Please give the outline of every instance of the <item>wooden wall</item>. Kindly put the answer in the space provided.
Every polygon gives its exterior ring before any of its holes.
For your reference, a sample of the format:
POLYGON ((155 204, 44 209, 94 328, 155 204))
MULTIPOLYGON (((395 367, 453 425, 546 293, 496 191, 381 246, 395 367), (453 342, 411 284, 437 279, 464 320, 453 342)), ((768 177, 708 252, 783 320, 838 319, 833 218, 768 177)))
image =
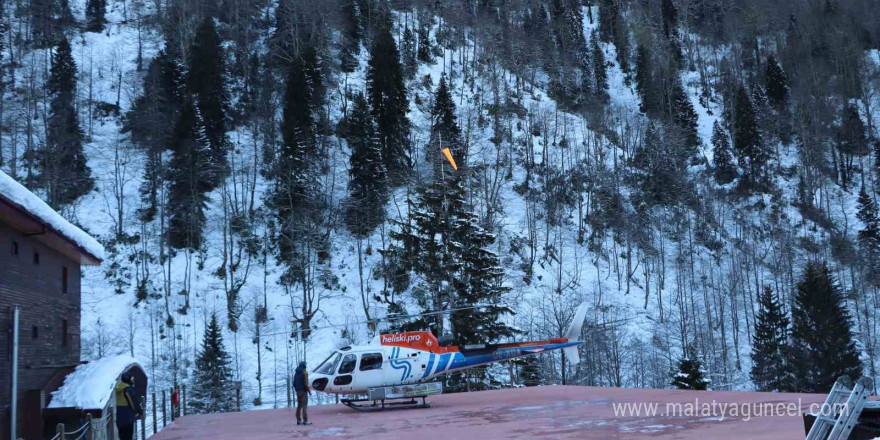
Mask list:
MULTIPOLYGON (((28 390, 43 390, 52 382, 59 382, 58 373, 78 364, 80 360, 80 350, 81 272, 79 264, 42 244, 33 238, 24 236, 0 222, 0 407, 0 426, 7 427, 9 420, 11 369, 11 341, 12 307, 17 304, 21 309, 19 331, 19 400, 21 405, 28 390), (68 294, 63 292, 63 267, 68 271, 68 294), (67 341, 65 345, 62 340, 64 321, 67 327, 67 341), (13 242, 18 242, 18 256, 13 253, 13 242), (34 253, 39 253, 39 263, 35 262, 34 253)), ((19 435, 24 435, 23 418, 23 408, 19 407, 19 435)), ((0 431, 0 440, 8 440, 8 428, 0 431)))

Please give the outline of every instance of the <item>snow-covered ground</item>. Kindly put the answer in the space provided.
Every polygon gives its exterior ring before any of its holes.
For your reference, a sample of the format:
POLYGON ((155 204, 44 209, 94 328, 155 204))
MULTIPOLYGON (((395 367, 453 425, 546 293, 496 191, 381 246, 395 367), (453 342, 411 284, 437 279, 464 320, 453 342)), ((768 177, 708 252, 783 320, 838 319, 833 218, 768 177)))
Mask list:
MULTIPOLYGON (((151 291, 172 295, 135 303, 133 272, 139 269, 130 257, 145 243, 155 248, 159 229, 153 224, 141 229, 134 218, 143 164, 140 155, 131 148, 118 118, 104 115, 90 120, 83 115, 84 128, 90 137, 85 150, 99 189, 85 197, 67 217, 103 241, 110 240, 117 227, 117 200, 125 201, 125 232, 140 236, 140 243, 109 246, 104 267, 84 269, 82 330, 84 359, 123 353, 138 359, 150 376, 155 390, 171 387, 175 358, 184 374, 176 379, 185 383, 210 313, 226 316, 226 301, 222 281, 212 274, 222 265, 221 253, 223 214, 221 189, 210 195, 206 241, 213 244, 205 255, 176 254, 167 264, 150 263, 151 291), (185 316, 175 312, 183 303, 183 289, 190 291, 191 308, 185 316), (165 328, 166 312, 170 311, 176 325, 165 328)), ((586 301, 593 306, 587 320, 594 323, 615 322, 627 341, 651 342, 653 338, 672 340, 677 329, 674 317, 660 317, 661 300, 667 313, 675 313, 676 285, 697 289, 693 280, 679 280, 671 267, 653 267, 655 277, 669 277, 664 286, 641 276, 643 268, 638 268, 631 282, 621 282, 619 267, 628 267, 624 253, 610 236, 604 241, 602 258, 578 242, 575 225, 552 229, 553 256, 538 259, 530 282, 524 281, 518 254, 510 249, 528 237, 530 222, 528 202, 513 186, 526 178, 522 166, 514 166, 511 180, 505 180, 500 188, 496 247, 507 272, 507 284, 513 289, 505 301, 519 313, 506 319, 532 337, 559 336, 536 319, 545 310, 586 301), (563 286, 565 302, 555 293, 563 286)), ((327 292, 314 325, 315 331, 306 346, 288 337, 295 331, 290 320, 299 304, 296 293, 286 292, 277 282, 281 272, 270 257, 268 266, 257 261, 241 293, 242 323, 239 332, 224 331, 227 349, 233 354, 236 379, 242 382, 244 407, 262 409, 286 405, 286 378, 301 357, 316 365, 333 349, 352 342, 365 343, 372 337, 363 321, 355 240, 341 226, 332 231, 331 267, 339 285, 327 292), (251 316, 265 298, 271 321, 261 328, 260 360, 257 353, 251 316), (258 360, 263 380, 262 390, 256 379, 258 360)), ((512 138, 533 144, 534 159, 561 169, 586 160, 599 168, 612 169, 624 156, 620 146, 590 128, 584 116, 563 111, 548 95, 543 83, 520 85, 514 75, 505 71, 501 76, 505 89, 518 92, 517 103, 530 114, 511 123, 512 138), (528 130, 527 118, 546 122, 546 132, 534 137, 528 130), (573 148, 566 148, 557 141, 564 137, 573 148)), ((112 1, 108 10, 109 27, 104 33, 85 33, 72 40, 79 76, 80 99, 119 104, 124 113, 140 91, 143 72, 136 71, 138 31, 134 20, 124 21, 122 3, 112 1)), ((451 83, 462 128, 470 145, 469 165, 494 164, 496 155, 491 124, 479 125, 477 116, 492 99, 488 76, 467 77, 458 61, 462 50, 472 50, 473 40, 467 47, 441 54, 430 65, 423 65, 409 86, 413 129, 421 153, 430 127, 429 108, 433 91, 444 72, 451 83)), ((615 46, 602 43, 608 65, 609 93, 612 99, 607 115, 637 126, 646 122, 638 109, 639 99, 617 63, 615 46)), ((681 75, 697 114, 703 155, 711 160, 710 138, 713 124, 720 117, 719 102, 709 101, 709 109, 700 104, 697 72, 685 72, 681 75)), ((356 72, 336 77, 328 97, 334 121, 342 112, 345 87, 353 91, 364 90, 367 49, 362 47, 356 72)), ((326 180, 337 202, 345 197, 349 149, 340 141, 334 150, 331 174, 326 180)), ((379 230, 368 240, 373 252, 364 257, 364 277, 367 292, 380 292, 383 282, 371 275, 381 262, 382 239, 379 230)), ((253 163, 252 133, 245 126, 229 134, 237 164, 253 163)), ((726 389, 749 389, 748 337, 740 335, 735 348, 743 358, 726 389)), ((703 252, 693 256, 702 273, 737 269, 733 261, 718 264, 711 253, 703 252)), ((162 46, 161 37, 146 29, 142 35, 144 67, 162 46)), ((402 219, 406 212, 406 189, 394 193, 387 210, 391 219, 402 219)), ((739 228, 732 223, 737 207, 719 214, 731 249, 739 228)), ((836 216, 854 218, 855 194, 841 192, 836 216)), ((673 261, 680 245, 659 236, 658 247, 673 261)), ((790 203, 796 196, 796 182, 779 178, 779 184, 790 203)), ((783 148, 783 167, 793 164, 796 150, 783 148)), ((77 19, 83 19, 84 0, 71 1, 77 19)), ((587 39, 597 25, 597 8, 593 9, 594 22, 584 21, 587 39)), ((385 307, 373 302, 370 316, 383 317, 385 307)), ((797 210, 787 205, 788 222, 800 218, 797 210)), ((702 291, 727 287, 703 280, 702 291)), ((705 316, 696 316, 694 325, 709 325, 705 316)), ((545 232, 545 219, 537 219, 539 236, 545 232)), ((256 190, 259 195, 267 188, 260 178, 256 190)), ((45 57, 39 50, 24 59, 45 57)), ((757 268, 754 276, 764 278, 764 268, 757 268)), ((757 224, 763 219, 757 214, 750 220, 757 224)), ((876 50, 868 56, 880 63, 876 50)), ((319 394, 318 401, 331 399, 319 394)))

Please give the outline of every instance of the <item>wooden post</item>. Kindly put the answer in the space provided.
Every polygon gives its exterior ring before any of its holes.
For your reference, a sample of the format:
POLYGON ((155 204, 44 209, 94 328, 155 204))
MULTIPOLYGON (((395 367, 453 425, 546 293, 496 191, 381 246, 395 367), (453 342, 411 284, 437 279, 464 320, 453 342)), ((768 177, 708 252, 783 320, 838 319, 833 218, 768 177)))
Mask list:
POLYGON ((166 425, 166 396, 164 388, 162 391, 162 400, 161 404, 162 414, 162 423, 163 429, 166 425))
POLYGON ((110 434, 110 440, 117 440, 118 436, 117 428, 115 422, 116 416, 114 411, 110 411, 108 419, 108 427, 110 434))
POLYGON ((289 409, 292 405, 291 384, 290 378, 288 377, 287 377, 285 383, 286 381, 287 401, 287 405, 289 409))
POLYGON ((236 411, 241 411, 240 400, 241 402, 241 383, 237 381, 236 386, 236 411))
POLYGON ((153 433, 154 435, 157 431, 157 416, 156 411, 157 407, 156 402, 156 394, 154 391, 152 394, 152 407, 153 429, 153 433))
POLYGON ((58 438, 61 440, 65 440, 64 424, 62 423, 58 423, 56 427, 56 432, 59 436, 58 438))
POLYGON ((170 419, 172 423, 175 419, 175 410, 174 397, 175 393, 174 392, 174 388, 172 387, 170 391, 171 402, 170 403, 170 419))
POLYGON ((180 414, 181 416, 185 415, 187 398, 186 387, 185 383, 182 387, 182 396, 180 408, 180 414))
POLYGON ((146 403, 146 398, 144 395, 141 399, 141 412, 140 416, 141 434, 141 440, 146 440, 146 417, 145 413, 146 403))
POLYGON ((94 431, 94 427, 92 423, 93 419, 93 417, 91 413, 87 413, 86 420, 87 426, 87 434, 86 438, 89 440, 96 440, 96 436, 94 431))

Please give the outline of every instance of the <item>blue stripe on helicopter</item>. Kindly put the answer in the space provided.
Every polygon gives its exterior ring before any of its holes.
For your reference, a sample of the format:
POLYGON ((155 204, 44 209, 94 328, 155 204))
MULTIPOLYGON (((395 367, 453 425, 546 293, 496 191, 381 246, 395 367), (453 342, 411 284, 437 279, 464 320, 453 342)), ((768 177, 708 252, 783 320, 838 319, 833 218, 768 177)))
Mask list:
POLYGON ((518 347, 503 348, 489 353, 467 356, 461 353, 456 353, 449 370, 461 369, 508 359, 520 356, 540 353, 544 351, 564 348, 584 344, 580 340, 571 342, 542 345, 518 347))
POLYGON ((442 355, 441 355, 439 360, 437 364, 437 370, 432 374, 438 374, 442 372, 447 369, 450 363, 450 357, 451 359, 453 354, 447 353, 442 355))
POLYGON ((399 370, 403 370, 402 375, 400 380, 405 381, 409 377, 411 368, 410 363, 402 360, 396 359, 400 351, 400 347, 396 347, 392 350, 390 364, 393 369, 399 370))
POLYGON ((422 378, 424 378, 428 376, 432 370, 435 356, 432 352, 429 356, 429 359, 427 363, 427 366, 423 374, 422 378))

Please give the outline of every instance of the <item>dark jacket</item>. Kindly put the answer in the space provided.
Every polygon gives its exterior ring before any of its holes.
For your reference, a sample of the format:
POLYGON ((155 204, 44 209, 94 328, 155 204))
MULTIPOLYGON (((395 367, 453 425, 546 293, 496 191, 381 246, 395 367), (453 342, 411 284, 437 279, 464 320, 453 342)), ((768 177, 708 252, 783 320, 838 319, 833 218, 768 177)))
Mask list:
POLYGON ((135 390, 134 386, 121 382, 115 387, 116 405, 116 420, 117 426, 126 426, 134 424, 140 414, 142 414, 142 409, 138 400, 135 394, 135 390))
POLYGON ((294 390, 298 392, 309 391, 307 371, 302 367, 296 367, 293 383, 294 390))

